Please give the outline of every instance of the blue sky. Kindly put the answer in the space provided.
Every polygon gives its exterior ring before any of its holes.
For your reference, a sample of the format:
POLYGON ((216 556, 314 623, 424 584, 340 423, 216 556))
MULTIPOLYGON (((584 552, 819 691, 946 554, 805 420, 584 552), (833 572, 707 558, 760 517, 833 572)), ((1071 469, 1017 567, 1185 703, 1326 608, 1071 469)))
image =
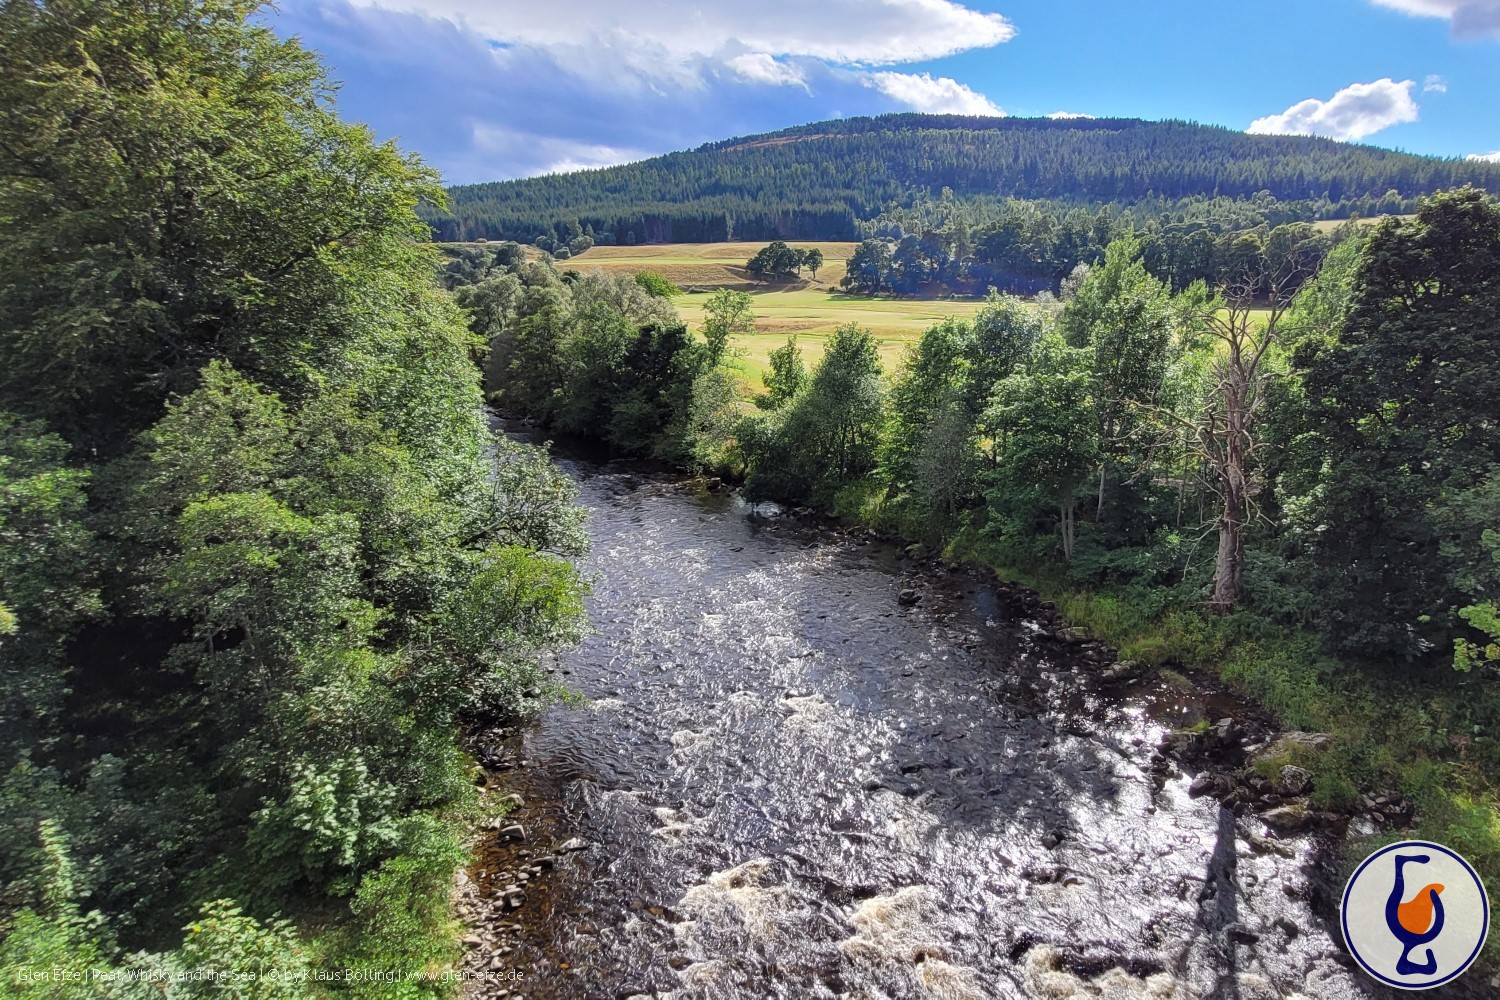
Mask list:
POLYGON ((814 0, 761 0, 757 3, 655 0, 284 0, 265 20, 322 54, 341 86, 340 111, 436 164, 450 183, 467 183, 621 162, 719 139, 839 116, 906 110, 1035 116, 1053 114, 1187 119, 1253 131, 1316 134, 1443 156, 1500 155, 1500 0, 1303 0, 1234 4, 1204 0, 814 0))

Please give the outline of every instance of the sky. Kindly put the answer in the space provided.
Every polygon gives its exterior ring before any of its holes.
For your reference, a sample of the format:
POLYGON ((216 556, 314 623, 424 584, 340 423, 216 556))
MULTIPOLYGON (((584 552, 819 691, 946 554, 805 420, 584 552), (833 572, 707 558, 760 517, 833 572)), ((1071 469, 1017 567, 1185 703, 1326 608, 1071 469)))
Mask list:
POLYGON ((1254 132, 1320 135, 1433 155, 1500 159, 1500 0, 1271 0, 1246 4, 1203 0, 760 0, 282 0, 265 22, 321 54, 340 87, 340 114, 419 154, 451 183, 481 182, 620 163, 718 140, 838 117, 905 111, 1024 116, 1069 115, 1189 120, 1254 132))

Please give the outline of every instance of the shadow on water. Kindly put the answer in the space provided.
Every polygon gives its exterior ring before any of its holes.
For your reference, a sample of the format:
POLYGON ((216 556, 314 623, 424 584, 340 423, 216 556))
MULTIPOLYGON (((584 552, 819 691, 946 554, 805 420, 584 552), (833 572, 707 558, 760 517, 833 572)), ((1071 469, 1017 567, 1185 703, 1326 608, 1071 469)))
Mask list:
MULTIPOLYGON (((1206 711, 1184 691, 1157 691, 1158 702, 1100 695, 1089 662, 1042 638, 990 587, 966 573, 917 574, 898 549, 766 509, 754 519, 745 503, 632 467, 560 456, 590 512, 591 635, 557 664, 558 679, 588 700, 581 708, 555 707, 508 742, 518 766, 504 777, 526 800, 518 815, 534 848, 578 838, 543 885, 532 887, 508 961, 527 975, 517 994, 530 997, 879 998, 1137 997, 1344 998, 1374 996, 1337 961, 1340 949, 1311 911, 1307 847, 1250 855, 1234 816, 1210 800, 1190 800, 1181 774, 1158 789, 1148 768, 1170 720, 1206 711)), ((508 863, 496 847, 482 863, 492 869, 508 863)))

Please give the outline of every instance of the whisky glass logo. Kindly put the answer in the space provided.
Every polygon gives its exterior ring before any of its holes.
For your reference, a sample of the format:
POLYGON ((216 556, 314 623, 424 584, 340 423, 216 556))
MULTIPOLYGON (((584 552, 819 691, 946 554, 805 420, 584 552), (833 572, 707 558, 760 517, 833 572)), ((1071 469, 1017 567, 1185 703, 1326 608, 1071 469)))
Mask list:
POLYGON ((1467 970, 1482 950, 1489 926, 1489 901, 1483 885, 1468 861, 1446 847, 1428 842, 1412 841, 1390 845, 1371 854, 1354 873, 1344 891, 1340 921, 1349 951, 1368 974, 1394 987, 1412 990, 1426 989, 1449 982, 1467 970))

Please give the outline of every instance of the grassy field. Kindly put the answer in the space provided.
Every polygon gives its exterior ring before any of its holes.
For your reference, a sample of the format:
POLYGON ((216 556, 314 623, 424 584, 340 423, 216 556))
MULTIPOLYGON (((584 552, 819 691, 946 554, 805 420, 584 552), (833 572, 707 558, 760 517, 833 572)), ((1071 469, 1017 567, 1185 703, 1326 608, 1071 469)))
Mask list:
MULTIPOLYGON (((1349 220, 1343 219, 1335 220, 1320 220, 1312 223, 1313 227, 1322 232, 1331 232, 1345 225, 1349 220)), ((1361 227, 1369 227, 1381 221, 1389 216, 1373 216, 1356 220, 1361 227)), ((1396 217, 1409 220, 1416 217, 1413 215, 1400 215, 1396 217)))
MULTIPOLYGON (((984 305, 982 299, 871 298, 841 293, 836 288, 846 271, 847 260, 858 244, 850 242, 792 242, 797 247, 819 247, 826 259, 815 282, 808 277, 772 282, 755 280, 743 267, 747 259, 767 244, 757 242, 697 244, 659 244, 628 247, 596 246, 578 257, 556 263, 557 268, 632 273, 651 271, 688 290, 673 302, 691 329, 701 331, 704 304, 715 289, 728 288, 749 291, 754 298, 755 333, 736 337, 733 342, 746 396, 762 391, 761 377, 771 352, 785 344, 788 335, 796 334, 809 368, 823 356, 826 338, 840 325, 851 322, 870 329, 878 343, 882 363, 888 373, 894 371, 908 346, 916 342, 924 330, 947 317, 970 318, 984 305)), ((1317 223, 1321 227, 1331 228, 1342 223, 1317 223)))
POLYGON ((652 271, 685 289, 696 288, 710 290, 724 287, 752 290, 768 287, 818 290, 836 287, 845 274, 847 261, 858 245, 852 242, 794 242, 790 245, 800 248, 818 248, 823 254, 825 262, 814 281, 810 275, 784 282, 769 283, 758 280, 745 269, 746 262, 767 244, 763 242, 646 245, 630 247, 597 246, 570 260, 557 262, 559 267, 585 271, 596 268, 608 271, 622 270, 627 272, 652 271))
POLYGON ((761 391, 760 378, 771 351, 783 345, 790 334, 796 334, 809 367, 822 357, 826 338, 839 326, 852 321, 870 329, 878 341, 881 359, 888 372, 894 370, 908 344, 914 343, 926 328, 950 316, 970 318, 983 304, 977 299, 876 299, 839 293, 836 287, 845 274, 847 261, 858 244, 851 242, 791 242, 794 247, 818 247, 826 260, 815 281, 809 277, 771 282, 756 280, 743 266, 766 242, 643 245, 631 247, 596 246, 575 258, 556 262, 559 269, 635 273, 650 270, 689 291, 673 301, 692 330, 701 330, 704 303, 715 289, 730 288, 751 292, 755 299, 756 332, 733 341, 748 393, 761 391))
MULTIPOLYGON (((753 292, 756 332, 733 340, 748 380, 759 390, 759 379, 771 351, 783 345, 790 334, 796 334, 809 367, 822 356, 826 339, 841 324, 853 322, 871 330, 878 342, 881 360, 888 372, 894 369, 906 347, 915 342, 928 327, 951 315, 968 319, 984 304, 978 300, 873 299, 811 289, 753 292)), ((679 311, 692 330, 701 329, 704 303, 710 292, 690 293, 674 300, 679 311)))

